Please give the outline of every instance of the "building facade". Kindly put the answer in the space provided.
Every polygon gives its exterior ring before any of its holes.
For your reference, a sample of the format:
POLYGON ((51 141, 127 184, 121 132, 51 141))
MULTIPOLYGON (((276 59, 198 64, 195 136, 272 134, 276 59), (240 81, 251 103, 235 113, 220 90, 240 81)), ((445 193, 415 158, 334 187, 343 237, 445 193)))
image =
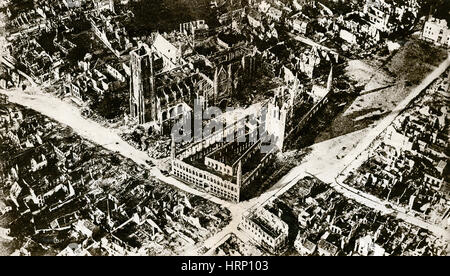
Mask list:
POLYGON ((450 30, 447 25, 447 21, 442 19, 442 20, 434 18, 430 18, 424 25, 424 29, 422 34, 422 38, 425 40, 432 42, 437 45, 446 47, 450 47, 450 30))
POLYGON ((289 225, 277 216, 264 208, 262 208, 257 210, 251 211, 244 214, 242 221, 240 225, 245 232, 257 243, 274 254, 281 252, 286 247, 289 231, 289 225))

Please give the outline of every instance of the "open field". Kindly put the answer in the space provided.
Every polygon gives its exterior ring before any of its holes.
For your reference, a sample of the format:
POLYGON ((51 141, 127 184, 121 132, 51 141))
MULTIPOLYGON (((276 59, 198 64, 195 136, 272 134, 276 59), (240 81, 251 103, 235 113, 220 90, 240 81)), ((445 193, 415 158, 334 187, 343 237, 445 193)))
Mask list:
POLYGON ((353 80, 357 83, 357 86, 365 86, 365 89, 373 89, 381 87, 390 84, 395 80, 383 71, 377 71, 377 67, 376 64, 373 64, 373 61, 357 60, 350 60, 346 69, 346 76, 353 80), (375 85, 378 84, 378 86, 375 85))
POLYGON ((408 86, 415 86, 419 84, 425 76, 435 69, 441 62, 445 60, 448 54, 447 50, 435 46, 416 37, 412 37, 405 45, 401 47, 398 51, 382 69, 393 76, 398 81, 405 81, 408 86))
POLYGON ((320 134, 316 140, 318 142, 336 137, 341 135, 373 126, 387 115, 391 113, 394 108, 411 93, 414 88, 447 57, 448 53, 443 49, 434 47, 429 44, 412 37, 407 43, 388 59, 386 63, 380 67, 379 62, 358 60, 350 61, 346 69, 346 76, 357 83, 356 85, 363 88, 368 93, 363 93, 359 96, 342 95, 346 101, 342 101, 345 105, 339 115, 335 117, 327 129, 320 134), (435 55, 429 55, 430 51, 436 53, 435 55))

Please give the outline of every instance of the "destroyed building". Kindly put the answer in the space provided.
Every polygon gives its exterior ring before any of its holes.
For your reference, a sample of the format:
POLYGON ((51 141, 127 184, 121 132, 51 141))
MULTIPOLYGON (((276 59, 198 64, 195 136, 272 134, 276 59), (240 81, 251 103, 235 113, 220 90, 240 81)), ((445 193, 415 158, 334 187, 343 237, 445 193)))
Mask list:
POLYGON ((240 224, 244 231, 255 241, 260 245, 274 254, 282 252, 286 248, 289 231, 289 227, 288 224, 271 212, 263 208, 250 211, 243 215, 243 219, 240 224))

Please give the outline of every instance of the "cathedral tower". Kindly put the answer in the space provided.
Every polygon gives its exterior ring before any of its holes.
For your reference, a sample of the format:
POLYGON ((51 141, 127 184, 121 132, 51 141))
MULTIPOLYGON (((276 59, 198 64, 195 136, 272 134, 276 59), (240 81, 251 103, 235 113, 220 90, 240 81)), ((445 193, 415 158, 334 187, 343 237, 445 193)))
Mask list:
POLYGON ((156 119, 156 101, 154 87, 154 78, 152 53, 143 46, 131 53, 131 63, 130 100, 130 117, 138 119, 139 124, 143 124, 152 121, 156 119))

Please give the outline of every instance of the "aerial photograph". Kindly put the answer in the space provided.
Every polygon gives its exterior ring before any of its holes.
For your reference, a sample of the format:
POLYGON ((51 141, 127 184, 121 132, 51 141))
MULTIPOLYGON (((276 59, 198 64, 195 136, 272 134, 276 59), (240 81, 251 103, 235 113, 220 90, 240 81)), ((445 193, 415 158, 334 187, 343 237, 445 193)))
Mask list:
POLYGON ((271 263, 258 258, 304 256, 450 256, 450 0, 0 0, 0 256, 164 256, 191 257, 177 269, 183 271, 252 270, 269 270, 271 263), (242 257, 255 258, 253 264, 198 263, 200 256, 218 260, 242 257))

